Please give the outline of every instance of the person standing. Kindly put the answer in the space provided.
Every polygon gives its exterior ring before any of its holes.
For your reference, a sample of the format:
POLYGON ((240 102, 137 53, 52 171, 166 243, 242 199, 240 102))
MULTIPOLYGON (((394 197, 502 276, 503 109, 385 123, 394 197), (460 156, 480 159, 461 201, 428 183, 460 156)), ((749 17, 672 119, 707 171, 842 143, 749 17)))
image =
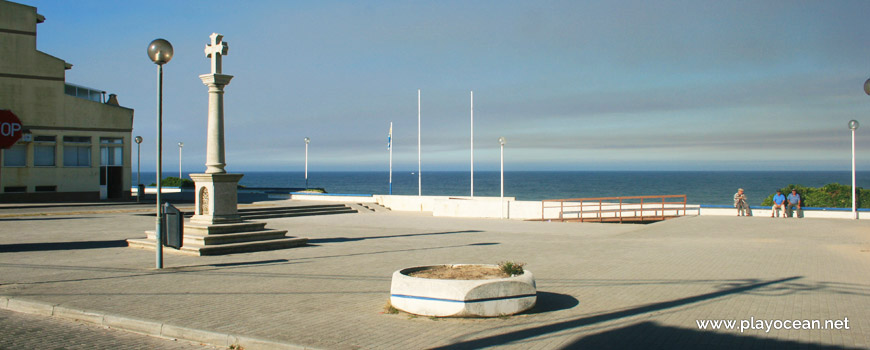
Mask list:
POLYGON ((797 211, 795 216, 799 218, 800 217, 801 203, 801 196, 797 193, 796 189, 792 189, 791 194, 788 195, 787 199, 788 203, 786 209, 786 213, 787 217, 792 217, 792 208, 796 207, 797 211))
POLYGON ((782 217, 784 218, 786 217, 784 204, 787 198, 782 194, 781 190, 777 190, 773 198, 774 203, 772 207, 771 217, 774 217, 775 213, 778 218, 779 216, 779 212, 782 211, 782 217))
POLYGON ((749 207, 747 203, 747 199, 744 193, 744 189, 739 188, 737 193, 735 193, 734 198, 734 205, 738 212, 736 216, 746 216, 749 212, 749 207))

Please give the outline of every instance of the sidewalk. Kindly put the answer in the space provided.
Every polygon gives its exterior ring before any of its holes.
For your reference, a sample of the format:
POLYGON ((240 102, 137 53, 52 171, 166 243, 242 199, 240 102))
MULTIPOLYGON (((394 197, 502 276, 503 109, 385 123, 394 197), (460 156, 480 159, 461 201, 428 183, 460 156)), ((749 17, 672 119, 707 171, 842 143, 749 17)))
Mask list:
POLYGON ((648 225, 547 223, 480 219, 436 218, 423 214, 398 212, 273 219, 267 220, 269 228, 290 230, 287 235, 309 237, 309 247, 212 257, 165 254, 165 270, 155 270, 155 252, 125 248, 124 239, 141 237, 154 226, 154 218, 138 213, 92 211, 78 215, 15 216, 15 210, 3 210, 0 225, 0 307, 88 320, 119 328, 222 345, 241 344, 244 348, 397 349, 499 347, 513 349, 596 348, 808 348, 870 348, 870 221, 828 219, 776 220, 757 217, 686 217, 648 225), (496 263, 503 260, 524 261, 537 278, 538 306, 527 314, 489 319, 441 319, 382 313, 388 300, 391 272, 405 267, 446 263, 496 263), (849 319, 849 330, 699 330, 696 319, 745 319, 768 320, 820 319, 849 319))

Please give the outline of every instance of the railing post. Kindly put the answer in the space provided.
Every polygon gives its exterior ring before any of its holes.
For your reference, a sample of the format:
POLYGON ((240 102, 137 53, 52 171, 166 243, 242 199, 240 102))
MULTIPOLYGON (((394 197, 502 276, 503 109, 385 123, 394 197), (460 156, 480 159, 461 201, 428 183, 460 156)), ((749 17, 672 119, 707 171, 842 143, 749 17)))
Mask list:
POLYGON ((644 221, 644 211, 643 207, 644 199, 642 196, 640 199, 640 205, 641 221, 644 221))
POLYGON ((619 219, 620 223, 623 223, 623 201, 621 197, 619 200, 619 219))
POLYGON ((560 201, 560 212, 559 216, 560 218, 560 222, 564 222, 564 201, 560 201))

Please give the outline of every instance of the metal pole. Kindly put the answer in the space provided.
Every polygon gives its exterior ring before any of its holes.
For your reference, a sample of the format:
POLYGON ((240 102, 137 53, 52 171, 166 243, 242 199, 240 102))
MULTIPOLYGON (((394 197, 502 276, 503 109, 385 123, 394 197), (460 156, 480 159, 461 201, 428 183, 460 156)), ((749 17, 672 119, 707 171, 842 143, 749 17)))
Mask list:
POLYGON ((856 174, 855 151, 855 129, 852 129, 852 162, 852 213, 854 219, 858 219, 856 197, 856 174))
POLYGON ((504 197, 504 146, 503 142, 500 146, 500 155, 501 160, 500 162, 501 164, 500 171, 501 195, 502 201, 504 197))
POLYGON ((394 123, 390 122, 390 130, 389 151, 389 194, 392 195, 392 155, 393 154, 392 147, 392 130, 393 124, 394 123))
POLYGON ((306 140, 305 149, 305 186, 307 190, 308 188, 308 143, 306 140))
POLYGON ((504 199, 504 143, 500 141, 500 187, 501 191, 500 192, 501 200, 502 214, 502 218, 505 218, 504 212, 505 208, 504 199))
POLYGON ((182 179, 182 150, 183 146, 180 142, 179 144, 179 179, 182 179))
POLYGON ((473 91, 470 91, 470 98, 471 102, 470 115, 471 126, 470 128, 471 132, 470 143, 471 155, 470 159, 471 159, 470 171, 471 175, 470 184, 470 195, 472 199, 474 196, 474 151, 473 144, 474 146, 473 138, 474 134, 473 127, 474 123, 473 122, 473 91))
POLYGON ((144 194, 144 190, 143 189, 141 194, 139 191, 143 188, 139 185, 141 185, 141 143, 137 143, 137 202, 141 202, 141 200, 144 194))
POLYGON ((421 169, 421 91, 422 90, 418 89, 418 196, 422 196, 422 190, 421 169))
POLYGON ((163 73, 162 64, 158 64, 158 107, 157 130, 157 164, 156 187, 157 191, 156 198, 156 226, 155 233, 156 269, 163 269, 162 232, 162 227, 163 217, 161 207, 161 201, 162 159, 162 100, 163 78, 163 73))

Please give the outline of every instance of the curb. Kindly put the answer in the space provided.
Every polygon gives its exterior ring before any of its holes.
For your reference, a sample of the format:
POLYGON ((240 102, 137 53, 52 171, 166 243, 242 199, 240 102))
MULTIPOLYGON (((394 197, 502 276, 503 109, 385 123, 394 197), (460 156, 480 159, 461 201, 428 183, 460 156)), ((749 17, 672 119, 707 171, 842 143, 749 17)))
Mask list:
POLYGON ((239 346, 247 350, 315 350, 316 348, 245 336, 194 329, 155 321, 70 308, 50 303, 16 298, 0 295, 0 309, 23 313, 54 317, 74 321, 87 323, 157 337, 182 340, 222 347, 239 346))

